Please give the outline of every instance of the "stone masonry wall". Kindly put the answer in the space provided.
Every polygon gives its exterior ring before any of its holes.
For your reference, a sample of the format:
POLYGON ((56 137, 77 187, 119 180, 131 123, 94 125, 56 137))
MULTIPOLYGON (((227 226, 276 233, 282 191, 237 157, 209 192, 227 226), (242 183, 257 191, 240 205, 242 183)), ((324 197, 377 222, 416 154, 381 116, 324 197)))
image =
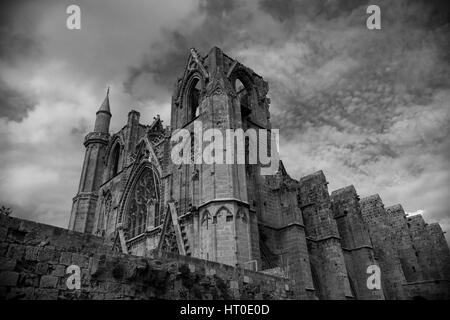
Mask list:
POLYGON ((422 271, 417 258, 413 242, 411 233, 407 224, 406 214, 401 205, 400 204, 388 207, 386 209, 387 218, 394 231, 394 240, 401 263, 403 272, 407 282, 413 282, 423 280, 422 271))
POLYGON ((146 258, 127 255, 112 251, 111 247, 104 244, 102 238, 11 217, 0 216, 0 299, 143 299, 298 299, 298 291, 295 283, 285 278, 260 273, 194 258, 167 253, 159 254, 152 252, 146 258), (65 282, 70 275, 65 273, 69 265, 78 265, 81 271, 81 288, 69 290, 65 282))
POLYGON ((380 265, 381 272, 382 287, 387 300, 406 299, 404 285, 406 281, 402 268, 400 258, 398 255, 395 245, 393 229, 388 221, 384 205, 379 195, 373 195, 360 200, 362 216, 365 223, 369 230, 370 235, 374 250, 375 256, 380 265))
POLYGON ((322 171, 320 171, 300 179, 300 186, 298 191, 299 199, 299 203, 303 216, 303 220, 306 230, 307 243, 311 267, 317 275, 318 297, 322 299, 351 299, 355 298, 351 292, 343 251, 341 246, 339 233, 336 221, 333 217, 330 198, 327 185, 328 183, 322 171))
POLYGON ((334 218, 337 222, 339 233, 341 237, 341 243, 344 253, 347 269, 349 274, 349 278, 355 289, 357 298, 367 300, 376 300, 385 299, 382 290, 372 290, 367 287, 367 268, 372 265, 379 265, 375 258, 374 252, 369 234, 362 217, 359 198, 353 185, 332 192, 331 197, 334 218))
POLYGON ((407 218, 407 221, 412 238, 413 245, 417 255, 417 259, 423 275, 423 280, 442 279, 444 278, 440 271, 440 257, 438 253, 436 243, 434 243, 427 227, 428 227, 421 215, 415 215, 407 218))
POLYGON ((426 226, 429 232, 432 243, 437 255, 438 259, 438 267, 440 274, 441 278, 445 279, 450 282, 450 250, 446 241, 443 231, 438 223, 432 223, 426 226))
POLYGON ((407 217, 401 205, 395 205, 385 209, 381 199, 377 194, 360 200, 364 221, 369 229, 376 257, 380 263, 383 289, 387 299, 450 299, 450 282, 448 278, 450 253, 443 234, 438 224, 427 225, 421 215, 416 215, 407 217))

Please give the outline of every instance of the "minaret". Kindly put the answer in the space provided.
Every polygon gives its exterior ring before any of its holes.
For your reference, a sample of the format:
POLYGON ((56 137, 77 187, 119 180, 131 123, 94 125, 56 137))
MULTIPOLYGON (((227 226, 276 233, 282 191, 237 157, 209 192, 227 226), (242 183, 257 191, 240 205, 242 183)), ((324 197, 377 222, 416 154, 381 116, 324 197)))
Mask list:
POLYGON ((98 196, 98 191, 102 181, 103 173, 105 168, 104 159, 108 142, 110 137, 109 130, 111 115, 109 103, 109 87, 106 96, 96 115, 94 131, 87 134, 85 138, 84 145, 86 149, 79 187, 77 195, 73 199, 73 203, 69 225, 70 230, 86 233, 92 233, 93 231, 95 212, 98 196))

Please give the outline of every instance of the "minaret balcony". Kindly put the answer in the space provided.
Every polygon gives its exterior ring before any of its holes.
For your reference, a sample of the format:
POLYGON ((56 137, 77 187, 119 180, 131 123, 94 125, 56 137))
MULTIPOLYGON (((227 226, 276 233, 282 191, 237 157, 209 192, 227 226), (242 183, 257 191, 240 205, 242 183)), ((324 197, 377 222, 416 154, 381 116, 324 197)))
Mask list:
POLYGON ((104 144, 106 145, 109 141, 110 136, 109 133, 97 132, 91 132, 87 134, 84 141, 84 145, 86 146, 92 143, 99 143, 104 144))

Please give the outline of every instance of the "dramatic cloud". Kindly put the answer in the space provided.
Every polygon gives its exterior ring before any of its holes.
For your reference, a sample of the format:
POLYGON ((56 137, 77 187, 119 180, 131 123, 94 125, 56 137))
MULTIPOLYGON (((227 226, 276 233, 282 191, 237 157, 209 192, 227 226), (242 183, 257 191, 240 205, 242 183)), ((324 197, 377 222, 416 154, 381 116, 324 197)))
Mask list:
POLYGON ((281 127, 281 151, 287 170, 295 179, 322 169, 330 183, 330 191, 353 183, 361 196, 379 193, 387 206, 400 202, 407 212, 421 212, 430 222, 439 221, 445 230, 450 230, 450 127, 450 11, 448 1, 376 1, 382 12, 382 29, 373 31, 366 29, 366 8, 369 2, 362 0, 156 1, 132 1, 127 4, 117 1, 78 1, 82 11, 82 31, 70 31, 65 28, 65 8, 69 3, 53 1, 15 3, 2 12, 0 51, 0 201, 10 204, 19 215, 58 225, 66 226, 72 197, 76 191, 83 155, 82 138, 92 127, 94 112, 102 100, 107 85, 112 85, 113 132, 122 126, 130 108, 141 111, 143 121, 149 122, 158 113, 168 123, 172 90, 177 77, 181 75, 192 46, 204 54, 213 46, 219 46, 227 53, 253 69, 269 82, 273 128, 281 127))

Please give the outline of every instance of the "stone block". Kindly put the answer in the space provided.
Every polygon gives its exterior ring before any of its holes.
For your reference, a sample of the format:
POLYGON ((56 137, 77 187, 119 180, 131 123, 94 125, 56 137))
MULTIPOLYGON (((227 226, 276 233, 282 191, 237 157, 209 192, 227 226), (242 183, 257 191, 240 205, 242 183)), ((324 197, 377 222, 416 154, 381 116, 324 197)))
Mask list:
POLYGON ((230 282, 230 289, 239 289, 239 285, 237 281, 233 280, 231 281, 230 282))
POLYGON ((60 257, 59 262, 64 265, 68 266, 72 264, 72 253, 62 251, 60 257))
POLYGON ((39 247, 32 246, 28 246, 26 247, 25 256, 25 260, 32 261, 37 261, 38 259, 39 247))
POLYGON ((2 226, 0 226, 0 242, 4 242, 6 240, 7 236, 8 229, 6 227, 2 226))
POLYGON ((41 277, 40 283, 40 287, 43 288, 55 288, 57 287, 59 278, 54 276, 49 275, 45 275, 41 277))
POLYGON ((76 253, 73 253, 72 256, 72 264, 79 266, 81 268, 88 268, 89 266, 89 258, 88 256, 76 253))
POLYGON ((52 265, 51 268, 52 269, 50 275, 58 277, 64 277, 66 274, 66 266, 62 265, 52 265))
POLYGON ((56 289, 44 289, 40 288, 42 289, 36 289, 35 292, 35 296, 37 300, 56 300, 58 297, 58 290, 56 289))
POLYGON ((0 243, 0 257, 5 257, 7 254, 9 248, 9 244, 7 243, 0 243))
POLYGON ((20 260, 24 257, 25 253, 25 247, 21 245, 13 244, 11 244, 8 249, 8 251, 6 256, 9 258, 13 259, 20 260))
POLYGON ((94 300, 105 300, 105 294, 101 293, 100 293, 95 292, 91 294, 91 299, 94 300))
POLYGON ((0 271, 12 271, 15 269, 17 262, 16 264, 16 260, 12 259, 2 258, 0 258, 0 271))
POLYGON ((19 275, 19 273, 10 271, 5 271, 0 273, 0 286, 16 286, 18 281, 19 275))
POLYGON ((21 273, 19 276, 18 285, 22 287, 38 287, 39 285, 39 277, 37 274, 31 273, 21 273))
POLYGON ((48 264, 46 263, 40 262, 36 264, 35 272, 38 274, 43 275, 47 274, 48 270, 48 264))
POLYGON ((6 299, 11 300, 34 300, 35 298, 34 291, 36 290, 32 287, 22 287, 20 288, 11 288, 10 292, 7 294, 6 299))
POLYGON ((49 247, 40 248, 40 249, 38 253, 38 261, 42 262, 46 262, 50 263, 55 264, 59 262, 59 254, 54 248, 50 247, 49 247))
POLYGON ((122 286, 123 290, 123 294, 124 296, 133 297, 135 296, 135 290, 134 286, 130 285, 124 285, 122 286))

